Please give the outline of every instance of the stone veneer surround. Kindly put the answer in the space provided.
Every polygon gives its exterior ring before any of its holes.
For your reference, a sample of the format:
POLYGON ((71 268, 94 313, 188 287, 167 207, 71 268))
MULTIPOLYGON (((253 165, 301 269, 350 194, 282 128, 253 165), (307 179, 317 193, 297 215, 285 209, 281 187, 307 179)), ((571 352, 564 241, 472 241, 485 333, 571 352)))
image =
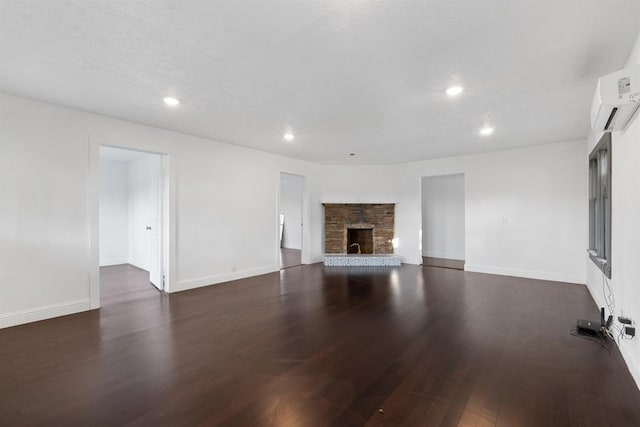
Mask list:
POLYGON ((373 228, 373 254, 393 254, 392 240, 394 236, 394 224, 395 204, 391 203, 383 204, 344 204, 324 203, 325 213, 325 254, 347 254, 347 228, 373 228))

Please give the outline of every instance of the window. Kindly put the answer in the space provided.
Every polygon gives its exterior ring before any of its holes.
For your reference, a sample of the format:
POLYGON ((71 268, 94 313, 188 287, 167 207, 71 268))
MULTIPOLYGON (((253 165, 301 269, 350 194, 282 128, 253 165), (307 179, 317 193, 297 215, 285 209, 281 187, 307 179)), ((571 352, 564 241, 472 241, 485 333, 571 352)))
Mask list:
POLYGON ((611 279, 611 133, 605 133, 592 152, 589 157, 589 255, 591 259, 602 271, 607 277, 611 279))

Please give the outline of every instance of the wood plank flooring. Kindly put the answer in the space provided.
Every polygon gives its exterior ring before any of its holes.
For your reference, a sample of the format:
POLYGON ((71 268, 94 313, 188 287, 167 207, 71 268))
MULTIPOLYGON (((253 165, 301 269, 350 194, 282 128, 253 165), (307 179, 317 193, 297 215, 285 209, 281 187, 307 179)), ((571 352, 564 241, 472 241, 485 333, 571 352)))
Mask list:
MULTIPOLYGON (((0 426, 363 426, 640 426, 640 395, 615 346, 608 349, 569 334, 576 318, 598 318, 598 311, 584 286, 487 275, 447 269, 412 266, 361 269, 329 268, 317 264, 170 295, 146 291, 106 298, 101 310, 0 330, 0 426)), ((123 282, 144 276, 121 270, 123 282)), ((117 283, 115 275, 104 280, 117 283)))
POLYGON ((301 258, 301 250, 285 248, 280 248, 280 262, 281 268, 288 268, 302 265, 301 258))
POLYGON ((160 292, 150 281, 149 276, 149 272, 128 264, 100 267, 101 297, 101 303, 102 307, 113 305, 124 302, 130 302, 136 299, 143 299, 158 296, 160 292))

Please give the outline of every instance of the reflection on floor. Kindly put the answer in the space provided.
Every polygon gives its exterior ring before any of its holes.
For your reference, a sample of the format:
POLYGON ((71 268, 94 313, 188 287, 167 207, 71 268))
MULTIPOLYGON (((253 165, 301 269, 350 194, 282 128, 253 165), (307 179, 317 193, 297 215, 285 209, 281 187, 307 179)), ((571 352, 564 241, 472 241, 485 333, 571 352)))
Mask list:
POLYGON ((464 270, 465 261, 463 260, 446 259, 442 258, 427 257, 423 257, 423 265, 426 266, 434 267, 447 268, 459 270, 464 270))
POLYGON ((301 250, 284 248, 281 248, 280 257, 280 264, 281 268, 287 268, 301 265, 301 250))
POLYGON ((157 288, 150 283, 149 278, 149 272, 128 264, 100 267, 100 276, 101 306, 108 306, 122 302, 144 298, 151 296, 160 294, 157 288))

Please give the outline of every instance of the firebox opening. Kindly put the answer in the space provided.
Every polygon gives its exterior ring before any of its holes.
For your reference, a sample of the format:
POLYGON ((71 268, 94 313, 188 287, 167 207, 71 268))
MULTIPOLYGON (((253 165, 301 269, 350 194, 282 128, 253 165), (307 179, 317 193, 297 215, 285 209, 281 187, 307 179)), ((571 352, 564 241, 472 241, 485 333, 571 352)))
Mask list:
POLYGON ((347 228, 347 253, 352 254, 352 253, 373 254, 373 228, 365 228, 361 229, 353 228, 347 228))

